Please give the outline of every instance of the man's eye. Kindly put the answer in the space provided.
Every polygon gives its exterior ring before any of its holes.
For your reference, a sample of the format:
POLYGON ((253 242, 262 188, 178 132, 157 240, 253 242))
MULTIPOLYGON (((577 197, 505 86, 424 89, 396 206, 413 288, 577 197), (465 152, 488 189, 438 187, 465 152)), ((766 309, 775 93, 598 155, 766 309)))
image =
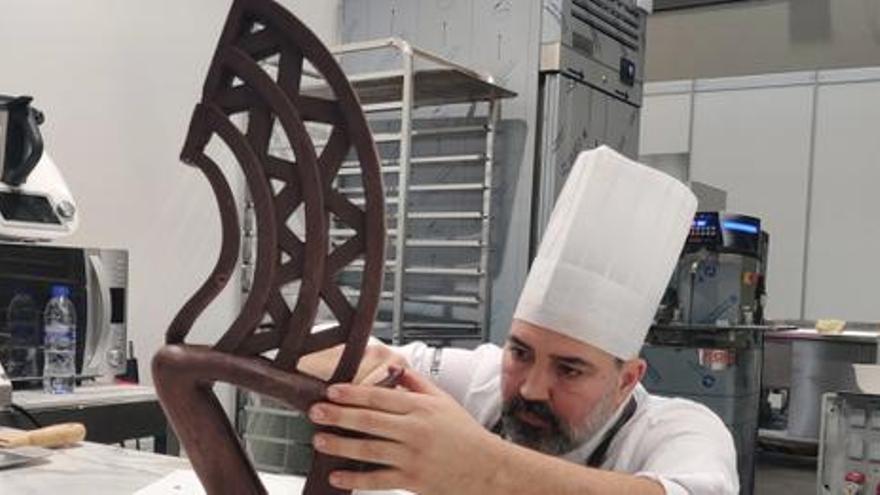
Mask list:
POLYGON ((571 366, 562 365, 558 367, 558 371, 559 375, 565 378, 572 379, 577 378, 583 375, 584 373, 582 370, 571 366))
POLYGON ((514 346, 510 346, 510 351, 514 359, 521 361, 528 359, 528 351, 522 348, 514 346))

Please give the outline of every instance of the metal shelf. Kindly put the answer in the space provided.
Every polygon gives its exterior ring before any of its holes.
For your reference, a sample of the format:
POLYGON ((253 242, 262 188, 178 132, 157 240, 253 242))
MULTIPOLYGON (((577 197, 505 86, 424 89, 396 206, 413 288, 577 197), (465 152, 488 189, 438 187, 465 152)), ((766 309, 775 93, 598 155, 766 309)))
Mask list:
POLYGON ((485 214, 481 212, 445 212, 440 211, 436 212, 412 212, 408 213, 407 218, 411 220, 481 220, 485 218, 485 214))
MULTIPOLYGON (((393 272, 392 339, 396 344, 411 340, 409 333, 415 329, 408 322, 422 319, 406 310, 404 302, 447 305, 451 308, 463 306, 477 309, 478 317, 465 328, 469 334, 488 340, 489 296, 489 248, 491 191, 494 140, 501 99, 516 95, 494 83, 492 78, 419 49, 400 39, 392 38, 346 45, 332 50, 336 55, 350 55, 358 53, 374 53, 379 50, 395 50, 401 63, 402 73, 370 72, 354 79, 353 86, 364 106, 387 105, 384 110, 399 110, 398 132, 380 132, 376 134, 378 143, 400 143, 398 148, 380 148, 383 175, 391 180, 396 177, 396 186, 387 190, 388 205, 393 205, 390 222, 394 226, 394 260, 408 260, 407 250, 417 250, 412 254, 422 256, 434 250, 441 252, 479 253, 479 261, 471 266, 431 266, 393 262, 391 268, 393 272), (448 238, 448 230, 440 239, 408 236, 408 222, 453 221, 479 221, 479 238, 448 238), (475 125, 476 105, 467 122, 414 120, 416 107, 485 102, 485 113, 475 125), (483 151, 429 155, 413 153, 413 142, 432 138, 469 137, 475 134, 483 140, 483 151), (477 279, 478 294, 469 297, 454 293, 422 295, 407 277, 426 277, 434 279, 445 277, 477 279), (471 175, 439 182, 413 184, 409 178, 413 167, 444 167, 451 172, 474 166, 482 167, 482 177, 476 182, 471 175), (444 200, 443 193, 481 194, 480 208, 424 202, 444 200), (416 69, 416 62, 434 64, 430 69, 416 69)), ((363 190, 356 184, 343 184, 343 191, 354 204, 362 204, 363 190)), ((356 162, 345 162, 339 172, 340 180, 360 173, 356 162)), ((328 97, 321 88, 309 89, 309 96, 328 97)), ((450 329, 436 323, 430 328, 444 333, 450 329)), ((388 126, 388 113, 381 115, 383 125, 388 126)), ((423 325, 418 331, 429 328, 423 325)))
MULTIPOLYGON (((478 296, 459 295, 461 296, 449 295, 408 294, 403 296, 403 299, 408 302, 412 302, 440 304, 451 304, 474 305, 479 305, 481 301, 478 296)), ((346 288, 341 291, 347 297, 356 298, 360 296, 360 291, 356 289, 350 289, 346 288)), ((394 299, 394 291, 381 291, 381 299, 394 299)))
MULTIPOLYGON (((485 162, 487 159, 485 155, 479 154, 468 154, 466 155, 432 156, 422 157, 411 157, 409 160, 409 165, 435 165, 439 164, 454 165, 465 165, 480 162, 485 162)), ((400 159, 386 159, 381 162, 383 173, 401 173, 400 159)), ((360 175, 359 162, 353 161, 351 162, 343 162, 342 166, 337 175, 360 175)))
MULTIPOLYGON (((392 303, 379 313, 392 315, 389 322, 377 321, 376 331, 388 326, 394 343, 402 343, 417 335, 432 340, 450 335, 488 340, 490 231, 495 133, 500 110, 500 100, 516 94, 496 84, 491 77, 413 46, 398 37, 343 45, 330 50, 339 58, 349 57, 393 50, 399 64, 383 67, 370 66, 358 74, 349 67, 346 73, 372 126, 380 130, 372 135, 378 147, 382 175, 388 185, 385 197, 389 240, 391 244, 385 266, 388 277, 381 298, 392 303), (467 114, 454 118, 442 117, 459 111, 448 112, 437 107, 463 103, 472 104, 467 114), (447 319, 443 321, 420 313, 422 305, 439 306, 447 319), (462 235, 456 221, 467 221, 468 235, 462 235), (414 167, 419 168, 419 182, 414 184, 410 177, 414 167), (409 234, 408 223, 417 222, 418 233, 409 234), (416 119, 416 108, 435 107, 425 111, 416 119), (440 222, 425 232, 428 222, 440 222)), ((337 172, 336 187, 354 206, 364 205, 363 188, 356 178, 361 174, 359 162, 349 157, 337 172)), ((334 96, 323 80, 313 79, 302 83, 301 95, 332 100, 334 96)), ((329 231, 335 245, 353 236, 355 231, 340 223, 329 231)), ((328 130, 315 127, 314 145, 319 148, 327 144, 328 130)), ((341 270, 352 277, 363 268, 363 261, 355 261, 341 270)), ((350 297, 359 297, 358 289, 344 286, 343 293, 350 297)), ((252 267, 252 260, 243 260, 243 278, 252 267)), ((279 156, 290 154, 290 149, 279 149, 279 156)))
POLYGON ((479 326, 470 322, 404 322, 404 328, 415 330, 421 329, 440 330, 452 330, 475 331, 479 330, 479 326))
MULTIPOLYGON (((355 73, 346 75, 363 106, 393 102, 407 99, 406 91, 411 91, 411 105, 416 106, 446 105, 460 103, 493 101, 516 96, 516 93, 496 84, 491 76, 455 63, 429 51, 419 48, 400 38, 392 37, 352 43, 331 47, 330 52, 337 56, 359 53, 393 50, 400 54, 403 67, 386 70, 355 73), (433 64, 436 68, 415 71, 412 62, 416 60, 433 64)), ((301 93, 306 96, 328 99, 334 99, 333 93, 325 83, 303 85, 301 93)), ((277 59, 269 59, 268 65, 277 65, 277 59)))
POLYGON ((462 248, 479 248, 483 246, 483 242, 479 240, 457 239, 407 239, 406 244, 407 247, 429 248, 453 248, 457 247, 462 248))
POLYGON ((422 275, 456 276, 467 276, 476 277, 484 275, 478 268, 449 268, 427 267, 420 267, 408 267, 404 269, 407 274, 422 275))
MULTIPOLYGON (((405 274, 420 275, 452 276, 463 277, 478 277, 484 274, 477 268, 452 268, 424 266, 405 267, 405 274)), ((343 271, 349 271, 358 272, 362 271, 364 265, 362 261, 357 261, 343 268, 343 271)), ((393 268, 396 263, 394 260, 386 260, 385 264, 386 268, 393 268)))
MULTIPOLYGON (((451 184, 440 184, 418 185, 414 185, 410 187, 410 192, 444 192, 467 191, 482 191, 487 187, 482 183, 453 183, 451 184)), ((363 195, 364 191, 362 188, 339 188, 338 191, 347 195, 363 195)), ((392 188, 388 188, 386 192, 390 193, 396 190, 392 188)))
MULTIPOLYGON (((483 246, 482 241, 478 240, 464 239, 446 239, 408 238, 406 241, 406 247, 423 248, 479 248, 483 246)), ((330 237, 334 239, 347 239, 354 235, 354 231, 347 229, 331 229, 330 237)), ((396 229, 389 229, 387 232, 389 237, 397 237, 398 233, 396 229)))
POLYGON ((404 295, 404 301, 427 303, 448 304, 478 305, 482 302, 477 296, 463 296, 441 295, 404 295))

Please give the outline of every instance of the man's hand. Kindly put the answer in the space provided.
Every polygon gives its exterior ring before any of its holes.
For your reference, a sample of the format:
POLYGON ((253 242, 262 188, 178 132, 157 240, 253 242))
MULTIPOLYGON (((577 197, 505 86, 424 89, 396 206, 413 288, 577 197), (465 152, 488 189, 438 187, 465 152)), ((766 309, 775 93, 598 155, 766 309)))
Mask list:
MULTIPOLYGON (((386 345, 378 343, 367 346, 353 382, 357 384, 363 383, 370 384, 375 383, 384 378, 390 366, 404 368, 408 366, 405 358, 396 353, 386 345)), ((344 346, 340 345, 329 349, 303 356, 298 363, 298 371, 305 373, 323 380, 328 380, 336 368, 344 350, 344 346)))
POLYGON ((328 398, 335 403, 320 403, 311 408, 309 415, 314 423, 357 431, 377 437, 370 439, 344 437, 327 433, 318 433, 313 440, 317 451, 336 456, 385 465, 385 469, 369 472, 336 471, 331 475, 330 483, 338 488, 369 490, 403 488, 423 495, 456 493, 460 494, 485 492, 500 460, 498 445, 501 441, 482 427, 452 398, 415 372, 408 370, 401 378, 398 389, 342 384, 333 385, 328 391, 328 398))
POLYGON ((406 369, 409 365, 405 358, 384 344, 376 344, 366 347, 365 356, 352 382, 355 384, 363 384, 370 385, 378 383, 387 376, 391 368, 406 369))

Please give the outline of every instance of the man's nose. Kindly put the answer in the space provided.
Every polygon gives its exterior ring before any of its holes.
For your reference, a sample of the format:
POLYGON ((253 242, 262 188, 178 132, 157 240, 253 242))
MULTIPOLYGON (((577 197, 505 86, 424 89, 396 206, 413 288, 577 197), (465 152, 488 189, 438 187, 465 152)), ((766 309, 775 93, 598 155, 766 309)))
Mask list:
POLYGON ((520 387, 520 395, 525 399, 531 401, 547 401, 550 397, 551 379, 550 374, 538 367, 539 366, 534 366, 529 371, 525 379, 520 387))

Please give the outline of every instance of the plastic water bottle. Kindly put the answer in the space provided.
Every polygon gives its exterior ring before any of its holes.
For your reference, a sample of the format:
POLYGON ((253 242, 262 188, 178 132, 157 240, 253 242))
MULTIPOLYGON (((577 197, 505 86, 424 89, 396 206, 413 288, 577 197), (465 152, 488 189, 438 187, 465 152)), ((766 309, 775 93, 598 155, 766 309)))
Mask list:
POLYGON ((75 309, 69 298, 70 292, 68 286, 56 285, 51 288, 51 297, 46 306, 44 313, 44 327, 45 337, 43 381, 44 392, 55 394, 73 393, 75 377, 76 319, 75 309))
POLYGON ((40 345, 39 334, 39 313, 35 301, 28 293, 19 292, 14 295, 6 309, 6 319, 7 329, 10 336, 10 348, 7 372, 11 378, 22 378, 39 379, 38 352, 40 345))

